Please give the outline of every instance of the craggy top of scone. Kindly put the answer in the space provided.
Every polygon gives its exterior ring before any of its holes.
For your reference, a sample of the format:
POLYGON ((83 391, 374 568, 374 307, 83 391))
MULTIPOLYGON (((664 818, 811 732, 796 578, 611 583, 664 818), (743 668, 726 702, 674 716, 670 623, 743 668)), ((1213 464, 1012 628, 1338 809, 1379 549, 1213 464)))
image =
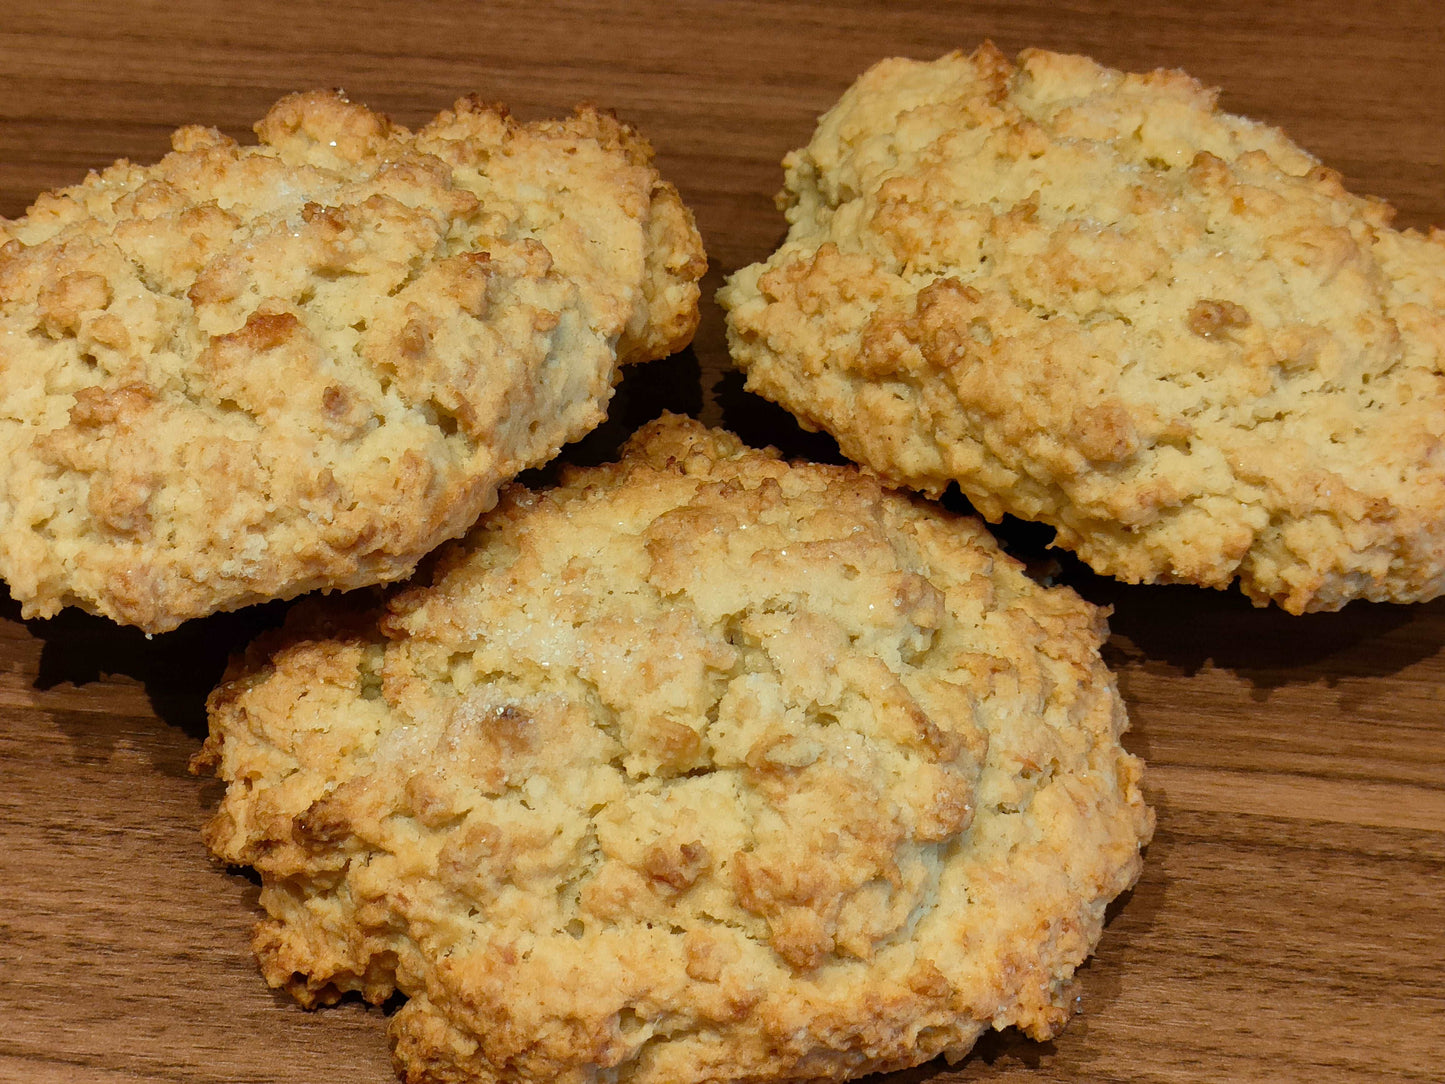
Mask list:
POLYGON ((652 167, 647 143, 609 115, 585 108, 567 120, 519 125, 502 108, 466 98, 414 134, 333 92, 285 97, 256 126, 260 144, 244 147, 214 130, 191 126, 174 133, 174 151, 151 167, 119 162, 75 187, 41 196, 25 217, 0 225, 0 572, 28 616, 46 616, 71 603, 151 631, 252 601, 399 579, 442 540, 459 536, 494 500, 497 485, 588 431, 603 418, 619 362, 664 356, 691 338, 704 256, 688 210, 652 167))
POLYGON ((1134 882, 1153 818, 1140 797, 1138 762, 1119 746, 1126 713, 1098 653, 1103 615, 1067 589, 1036 586, 976 522, 893 492, 854 468, 788 464, 693 423, 667 418, 643 430, 619 464, 572 472, 551 492, 509 487, 497 509, 441 560, 434 585, 401 593, 381 616, 353 618, 327 607, 238 660, 210 702, 212 734, 198 760, 230 784, 205 838, 218 858, 258 869, 267 914, 254 942, 266 977, 310 1005, 355 989, 377 1002, 399 989, 411 998, 391 1022, 398 1065, 409 1081, 687 1082, 840 1079, 965 1053, 983 1028, 1013 1025, 1046 1038, 1067 1020, 1071 974, 1099 938, 1106 903, 1134 882))
POLYGON ((896 59, 877 64, 822 118, 811 144, 786 159, 787 241, 768 261, 739 270, 719 296, 728 312, 730 345, 752 388, 836 436, 845 453, 896 481, 936 494, 954 480, 982 514, 1043 520, 1093 568, 1129 581, 1177 581, 1224 587, 1234 580, 1259 604, 1272 600, 1291 611, 1337 608, 1352 598, 1423 601, 1445 590, 1445 233, 1395 232, 1385 203, 1356 197, 1279 131, 1218 111, 1214 93, 1178 71, 1127 75, 1079 57, 1029 51, 1015 65, 990 46, 927 63, 896 59))

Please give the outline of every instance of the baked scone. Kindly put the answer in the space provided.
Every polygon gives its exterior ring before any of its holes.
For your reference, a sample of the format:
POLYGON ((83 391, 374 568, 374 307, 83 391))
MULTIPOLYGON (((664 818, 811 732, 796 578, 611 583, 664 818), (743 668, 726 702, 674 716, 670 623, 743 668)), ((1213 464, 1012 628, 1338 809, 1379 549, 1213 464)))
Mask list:
POLYGON ((72 188, 42 195, 23 218, 0 223, 0 572, 27 616, 48 616, 72 604, 155 633, 206 613, 318 589, 342 589, 403 578, 439 542, 462 535, 514 473, 545 461, 602 420, 620 362, 662 357, 690 340, 705 257, 691 215, 651 165, 647 142, 609 115, 585 108, 566 120, 519 125, 502 108, 466 98, 414 133, 332 92, 285 97, 256 126, 260 144, 244 147, 211 128, 180 128, 172 152, 150 167, 121 161, 72 188))
POLYGON ((787 241, 765 262, 738 270, 721 291, 732 352, 751 388, 836 437, 844 453, 896 482, 936 495, 955 480, 980 514, 1043 521, 1093 569, 1132 582, 1186 582, 1222 588, 1234 581, 1260 606, 1272 601, 1292 612, 1335 609, 1354 598, 1422 602, 1445 590, 1445 234, 1392 230, 1388 205, 1348 194, 1338 178, 1276 130, 1217 110, 1215 93, 1178 71, 1126 75, 1083 58, 1028 50, 1013 64, 990 45, 928 63, 893 58, 874 66, 821 120, 810 144, 786 158, 787 241))
POLYGON ((409 998, 390 1020, 397 1067, 408 1082, 654 1082, 836 1080, 965 1053, 985 1028, 1016 1025, 1039 1039, 1057 1033, 1071 1013, 1070 977, 1100 936, 1106 904, 1133 883, 1154 821, 1140 794, 1140 763, 1120 747, 1126 712, 1098 653, 1103 616, 1068 589, 1036 586, 975 521, 958 518, 850 467, 791 464, 672 416, 643 429, 618 464, 568 472, 554 491, 507 487, 498 508, 440 558, 432 586, 407 589, 381 613, 355 618, 324 606, 239 659, 210 700, 211 735, 194 766, 215 769, 229 787, 204 835, 216 857, 259 870, 266 914, 253 941, 266 979, 311 1006, 356 990, 375 1003, 399 990, 409 998))

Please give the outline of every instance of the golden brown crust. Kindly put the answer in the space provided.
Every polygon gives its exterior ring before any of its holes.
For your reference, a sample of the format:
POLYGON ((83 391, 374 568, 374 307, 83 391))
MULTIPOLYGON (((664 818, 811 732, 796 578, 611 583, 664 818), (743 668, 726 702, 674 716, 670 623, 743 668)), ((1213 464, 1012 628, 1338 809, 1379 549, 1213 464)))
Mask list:
POLYGON ((1126 75, 1082 58, 1029 50, 1014 64, 988 46, 928 63, 887 60, 866 73, 821 121, 812 143, 786 160, 789 239, 768 261, 737 271, 718 297, 728 311, 730 346, 751 387, 837 437, 845 453, 897 482, 936 494, 954 480, 984 516, 1040 519, 1096 570, 1133 582, 1180 581, 1224 588, 1234 580, 1260 605, 1271 600, 1293 612, 1337 608, 1353 598, 1417 602, 1445 591, 1445 233, 1391 230, 1387 205, 1347 194, 1339 179, 1273 129, 1216 110, 1214 93, 1178 71, 1126 75))
POLYGON ((216 131, 193 126, 174 133, 174 152, 149 168, 121 161, 73 188, 42 195, 24 218, 0 224, 0 450, 9 466, 0 487, 0 570, 28 617, 76 604, 150 631, 262 599, 399 579, 441 541, 460 535, 495 499, 496 486, 600 422, 621 362, 664 356, 691 338, 704 256, 691 216, 653 168, 647 142, 609 115, 586 107, 567 120, 520 125, 499 108, 465 98, 415 134, 336 94, 315 92, 282 98, 256 126, 260 144, 243 148, 216 131))
POLYGON ((354 990, 377 1002, 398 989, 410 998, 391 1022, 397 1065, 409 1082, 837 1080, 965 1053, 984 1028, 1016 1025, 1042 1039, 1066 1023, 1071 975, 1099 938, 1106 904, 1133 883, 1153 820, 1139 793, 1140 764, 1119 746, 1125 710, 1098 654, 1103 616, 1068 590, 1038 588, 974 520, 959 520, 849 468, 788 464, 693 423, 669 417, 645 429, 619 464, 571 473, 551 492, 512 488, 482 526, 443 553, 433 586, 406 590, 369 622, 327 606, 255 649, 211 696, 211 735, 198 761, 229 784, 205 837, 218 858, 258 868, 267 915, 254 942, 266 979, 309 1006, 354 990))

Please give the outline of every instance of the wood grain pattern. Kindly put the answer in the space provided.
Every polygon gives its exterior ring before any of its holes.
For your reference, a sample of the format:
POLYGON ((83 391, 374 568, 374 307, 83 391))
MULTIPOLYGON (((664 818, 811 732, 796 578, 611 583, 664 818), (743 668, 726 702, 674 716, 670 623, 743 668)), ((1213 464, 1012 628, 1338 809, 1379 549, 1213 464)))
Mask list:
MULTIPOLYGON (((1445 223, 1445 18, 1438 0, 1398 0, 1370 5, 1222 0, 1206 5, 1074 2, 735 2, 621 3, 135 2, 9 0, 0 23, 0 214, 18 215, 37 192, 122 156, 154 160, 178 124, 207 121, 239 136, 284 91, 333 84, 411 124, 474 89, 532 117, 595 99, 642 127, 699 219, 714 263, 707 282, 768 252, 783 232, 772 204, 782 153, 806 140, 816 115, 868 64, 888 54, 930 56, 991 37, 1007 52, 1031 45, 1082 52, 1119 67, 1178 66, 1222 87, 1225 107, 1283 126, 1362 191, 1392 200, 1406 225, 1445 223)), ((1445 1077, 1445 999, 1437 976, 1445 945, 1445 601, 1415 607, 1351 606, 1340 614, 1290 618, 1225 593, 1119 587, 1066 562, 1065 579, 1115 610, 1109 653, 1135 723, 1128 744, 1147 758, 1159 826, 1140 885, 1119 905, 1083 981, 1082 1015, 1052 1044, 992 1035, 959 1067, 930 1065, 889 1081, 1439 1080, 1445 1077)), ((380 1084, 393 1080, 379 1011, 354 1005, 308 1014, 263 987, 245 948, 257 892, 247 877, 209 865, 196 835, 218 789, 184 770, 204 731, 203 698, 230 651, 280 614, 278 606, 206 620, 152 639, 79 614, 29 623, 0 595, 0 1080, 87 1084, 273 1082, 330 1078, 380 1084)), ((694 349, 628 379, 605 429, 575 454, 595 458, 663 404, 729 424, 750 440, 827 453, 827 443, 804 439, 782 413, 746 396, 727 365, 718 311, 709 302, 694 349)))

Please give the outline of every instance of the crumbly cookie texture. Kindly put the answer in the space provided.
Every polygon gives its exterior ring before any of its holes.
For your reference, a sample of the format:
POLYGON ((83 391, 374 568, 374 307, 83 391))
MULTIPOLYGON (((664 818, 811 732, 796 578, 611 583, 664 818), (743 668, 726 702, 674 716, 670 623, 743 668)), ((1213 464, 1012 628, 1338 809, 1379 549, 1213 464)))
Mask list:
POLYGON ((788 239, 768 261, 738 270, 721 292, 733 355, 755 390, 836 437, 845 453, 897 482, 937 495, 953 480, 990 521, 1007 513, 1053 525, 1058 541, 1099 571, 1132 582, 1186 582, 1224 588, 1234 581, 1260 606, 1272 601, 1292 612, 1335 609, 1354 598, 1423 602, 1445 589, 1445 233, 1392 230, 1388 205, 1346 193, 1337 177, 1275 130, 1217 110, 1214 93, 1178 71, 1127 75, 1080 57, 1028 50, 1013 64, 990 45, 928 63, 896 59, 877 64, 821 120, 811 144, 785 159, 788 239))
POLYGON ((466 98, 414 133, 334 92, 285 97, 256 126, 260 144, 244 147, 211 128, 180 128, 171 154, 146 168, 121 161, 75 187, 41 196, 24 218, 0 222, 0 570, 26 616, 47 616, 73 604, 156 633, 192 617, 272 598, 398 580, 441 541, 459 536, 495 501, 497 485, 592 429, 604 416, 620 363, 664 356, 691 339, 705 258, 690 213, 653 168, 647 142, 609 115, 585 108, 566 120, 519 125, 501 107, 466 98))
POLYGON ((399 990, 410 998, 390 1021, 398 1069, 408 1082, 651 1082, 837 1080, 966 1053, 983 1029, 1016 1025, 1038 1039, 1056 1034, 1071 1014, 1071 975, 1099 939, 1107 903, 1134 883, 1154 821, 1140 794, 1140 763, 1120 747, 1126 712, 1099 655, 1103 615, 1067 589, 1036 586, 974 520, 959 519, 852 468, 789 464, 694 423, 666 417, 639 433, 619 464, 572 472, 551 492, 509 487, 496 511, 440 559, 433 585, 400 593, 378 618, 323 606, 239 659, 210 700, 211 734, 194 767, 214 769, 229 787, 204 836, 216 857, 259 870, 266 914, 253 940, 266 979, 311 1006, 356 990, 375 1003, 399 990))

